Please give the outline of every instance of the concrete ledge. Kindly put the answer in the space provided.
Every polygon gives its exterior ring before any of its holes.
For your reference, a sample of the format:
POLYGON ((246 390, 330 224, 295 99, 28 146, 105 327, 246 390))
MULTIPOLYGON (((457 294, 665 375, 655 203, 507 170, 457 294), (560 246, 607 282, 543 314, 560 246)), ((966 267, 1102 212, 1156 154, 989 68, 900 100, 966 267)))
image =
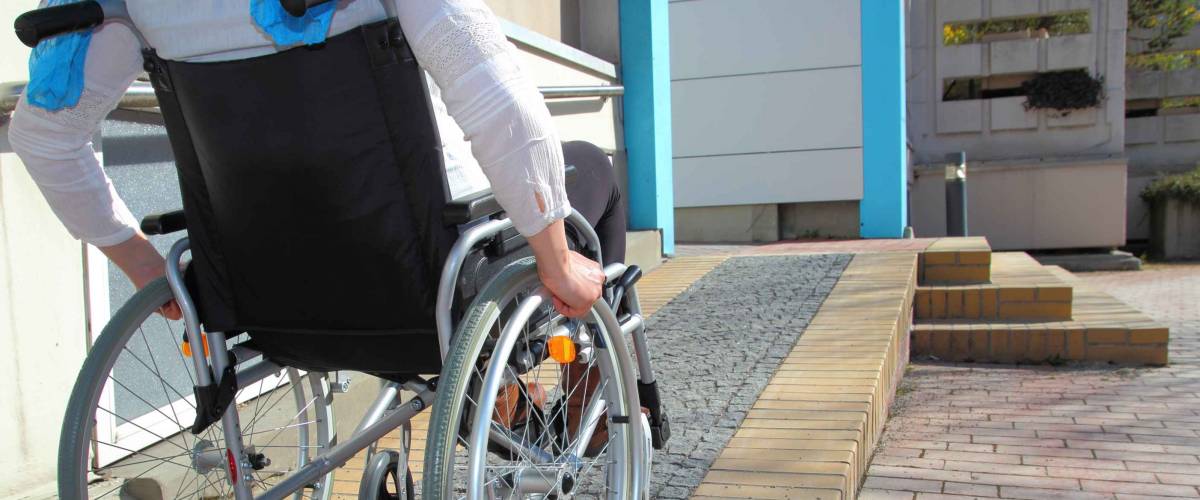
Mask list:
POLYGON ((1038 262, 1046 266, 1058 266, 1072 272, 1121 271, 1136 271, 1141 269, 1142 265, 1141 259, 1127 252, 1115 250, 1103 253, 1054 255, 1038 255, 1034 257, 1038 262))
POLYGON ((645 272, 653 271, 663 263, 661 231, 655 230, 647 230, 645 231, 631 231, 627 232, 625 263, 629 265, 638 265, 645 272))
POLYGON ((881 435, 894 392, 908 359, 910 314, 916 281, 917 258, 914 252, 857 254, 817 313, 697 489, 693 498, 786 498, 855 499, 876 441, 881 435))

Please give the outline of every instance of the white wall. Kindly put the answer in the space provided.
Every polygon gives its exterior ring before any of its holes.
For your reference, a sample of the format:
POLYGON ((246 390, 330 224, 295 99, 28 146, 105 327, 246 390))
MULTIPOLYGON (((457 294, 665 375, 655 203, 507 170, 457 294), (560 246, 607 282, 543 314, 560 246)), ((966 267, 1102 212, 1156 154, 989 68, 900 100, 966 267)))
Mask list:
POLYGON ((1124 78, 1125 0, 913 0, 908 30, 908 109, 909 139, 916 151, 916 163, 939 162, 949 153, 967 151, 969 159, 990 160, 1087 155, 1120 155, 1124 148, 1124 78), (1064 117, 1053 111, 1024 111, 1024 97, 941 102, 941 94, 945 78, 1082 68, 1104 77, 1106 99, 1100 108, 1076 111, 1064 117), (1092 30, 1087 34, 947 46, 942 43, 942 27, 948 22, 1077 11, 1089 10, 1092 30))
POLYGON ((859 200, 862 195, 861 55, 859 1, 792 0, 690 0, 670 3, 673 149, 676 207, 690 207, 845 200, 859 200))
MULTIPOLYGON (((1056 162, 996 162, 973 165, 968 176, 968 231, 973 236, 985 236, 994 250, 1011 250, 1118 247, 1125 243, 1126 194, 1126 165, 1123 158, 1056 162)), ((912 188, 912 224, 919 237, 946 236, 945 174, 941 168, 918 168, 912 188)))
MULTIPOLYGON (((564 140, 587 140, 608 151, 617 150, 617 134, 618 124, 616 119, 614 99, 608 98, 548 99, 547 104, 553 117, 560 136, 564 140)), ((538 86, 579 86, 614 85, 616 78, 586 70, 516 42, 519 52, 520 64, 538 86)))
MULTIPOLYGON (((86 349, 82 255, 82 245, 70 237, 57 221, 7 142, 7 125, 0 125, 0 442, 8 452, 0 454, 0 497, 22 493, 54 481, 58 438, 66 401, 86 349)), ((0 81, 27 80, 26 60, 29 53, 7 29, 7 22, 0 40, 0 81)), ((37 5, 34 1, 0 2, 0 19, 14 19, 20 12, 37 5)))
POLYGON ((529 29, 559 41, 563 40, 561 0, 484 0, 489 8, 499 17, 513 21, 529 29))

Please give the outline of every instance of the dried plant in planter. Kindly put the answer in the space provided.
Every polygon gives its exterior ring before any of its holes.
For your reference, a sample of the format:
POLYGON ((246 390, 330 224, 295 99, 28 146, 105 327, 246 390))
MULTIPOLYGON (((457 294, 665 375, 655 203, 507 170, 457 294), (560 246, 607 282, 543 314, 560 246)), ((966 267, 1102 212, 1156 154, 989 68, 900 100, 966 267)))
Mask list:
POLYGON ((1022 84, 1022 89, 1027 97, 1024 107, 1028 110, 1037 109, 1051 109, 1061 111, 1064 116, 1074 110, 1085 109, 1099 106, 1103 99, 1103 79, 1094 77, 1084 69, 1039 73, 1022 84))

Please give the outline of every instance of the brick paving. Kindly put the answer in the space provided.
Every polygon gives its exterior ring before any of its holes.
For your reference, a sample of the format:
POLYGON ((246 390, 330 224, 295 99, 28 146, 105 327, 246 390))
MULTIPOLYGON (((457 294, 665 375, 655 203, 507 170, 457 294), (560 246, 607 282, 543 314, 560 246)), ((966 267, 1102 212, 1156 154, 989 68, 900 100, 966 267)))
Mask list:
POLYGON ((1171 328, 1170 367, 1139 369, 1103 365, 1029 366, 914 362, 904 380, 893 414, 865 481, 861 499, 945 500, 975 498, 1143 500, 1200 496, 1200 265, 1159 265, 1140 272, 1081 274, 1080 284, 1111 294, 1171 328))

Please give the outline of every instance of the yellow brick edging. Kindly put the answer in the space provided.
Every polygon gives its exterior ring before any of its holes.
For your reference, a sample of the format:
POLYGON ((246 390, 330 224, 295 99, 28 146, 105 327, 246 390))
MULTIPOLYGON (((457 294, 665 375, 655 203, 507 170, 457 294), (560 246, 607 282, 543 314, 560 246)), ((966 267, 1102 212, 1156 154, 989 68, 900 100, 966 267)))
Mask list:
POLYGON ((973 237, 961 238, 952 237, 937 239, 919 254, 917 267, 919 284, 932 284, 936 283, 951 284, 986 283, 991 279, 992 254, 990 246, 984 237, 973 237))
POLYGON ((720 498, 855 498, 875 445, 881 434, 894 393, 908 359, 909 321, 916 281, 917 257, 913 252, 856 255, 744 420, 694 494, 693 499, 720 498))

